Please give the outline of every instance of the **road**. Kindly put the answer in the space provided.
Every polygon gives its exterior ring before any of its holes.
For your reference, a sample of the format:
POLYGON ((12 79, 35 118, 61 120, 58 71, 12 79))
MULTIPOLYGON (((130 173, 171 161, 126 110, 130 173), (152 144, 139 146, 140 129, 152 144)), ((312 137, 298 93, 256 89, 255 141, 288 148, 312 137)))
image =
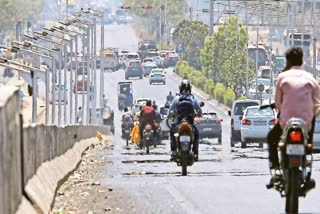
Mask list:
MULTIPOLYGON (((235 148, 230 148, 230 118, 222 110, 205 100, 204 111, 215 111, 223 119, 222 126, 223 136, 222 145, 218 145, 216 139, 200 143, 199 162, 188 168, 189 173, 187 177, 180 176, 182 170, 175 163, 169 162, 170 154, 169 140, 164 140, 163 144, 151 150, 149 155, 132 145, 126 148, 124 140, 120 139, 120 119, 121 113, 117 109, 117 82, 124 80, 124 71, 120 70, 113 73, 105 73, 105 88, 104 92, 109 100, 108 104, 115 110, 115 122, 116 132, 113 138, 113 148, 99 151, 106 161, 96 169, 95 179, 104 187, 110 186, 120 195, 117 201, 111 202, 119 208, 117 213, 141 213, 259 213, 283 213, 284 207, 284 201, 276 191, 266 189, 265 185, 270 179, 269 175, 266 146, 262 149, 258 148, 258 144, 249 145, 247 149, 241 149, 238 143, 235 148)), ((172 69, 167 69, 167 85, 149 85, 148 79, 133 80, 134 98, 143 97, 148 97, 156 101, 158 105, 163 104, 169 91, 176 92, 178 88, 178 80, 172 73, 172 69)), ((129 26, 107 25, 105 37, 106 47, 115 46, 121 49, 135 49, 138 41, 134 32, 129 26)), ((300 211, 304 213, 320 213, 320 208, 318 204, 318 197, 320 193, 320 188, 316 188, 309 193, 306 199, 300 199, 300 211)), ((87 207, 94 207, 103 204, 112 203, 106 198, 93 198, 93 196, 86 196, 87 205, 83 206, 83 214, 87 207)), ((315 155, 313 175, 316 181, 320 182, 320 155, 315 155)), ((70 198, 64 196, 63 201, 67 203, 77 203, 77 198, 70 198)))

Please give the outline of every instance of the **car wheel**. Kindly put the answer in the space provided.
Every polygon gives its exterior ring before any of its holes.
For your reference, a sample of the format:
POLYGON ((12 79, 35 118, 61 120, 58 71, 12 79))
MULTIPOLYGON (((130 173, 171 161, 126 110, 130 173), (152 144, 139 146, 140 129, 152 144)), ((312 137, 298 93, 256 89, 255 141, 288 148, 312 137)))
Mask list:
POLYGON ((138 78, 143 79, 143 76, 142 75, 138 78))
POLYGON ((163 82, 163 85, 166 85, 166 82, 163 82))
POLYGON ((152 85, 152 82, 149 82, 150 85, 152 85))
POLYGON ((242 137, 241 140, 241 148, 246 148, 246 139, 242 137))
POLYGON ((222 138, 221 134, 218 138, 218 143, 221 144, 222 142, 222 138))
POLYGON ((263 142, 259 142, 259 148, 263 148, 263 142))

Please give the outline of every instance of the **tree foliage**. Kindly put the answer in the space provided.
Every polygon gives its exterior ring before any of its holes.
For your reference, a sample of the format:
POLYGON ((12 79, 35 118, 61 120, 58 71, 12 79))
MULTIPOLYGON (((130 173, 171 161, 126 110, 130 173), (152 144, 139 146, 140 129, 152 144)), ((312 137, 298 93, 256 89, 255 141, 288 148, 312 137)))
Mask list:
MULTIPOLYGON (((204 44, 204 47, 201 51, 201 60, 203 68, 208 75, 208 76, 213 78, 217 82, 224 82, 226 86, 232 88, 230 89, 235 89, 245 85, 246 77, 246 67, 247 55, 246 50, 248 42, 248 35, 245 27, 241 23, 240 24, 235 16, 230 16, 224 24, 219 26, 217 31, 211 36, 206 37, 204 44), (238 39, 238 52, 236 47, 237 41, 238 39)), ((249 80, 254 74, 254 66, 251 60, 249 60, 249 69, 248 74, 249 80)))
POLYGON ((205 39, 208 34, 208 26, 202 22, 194 20, 195 21, 186 20, 182 20, 176 27, 174 32, 173 35, 173 40, 176 45, 177 45, 181 44, 184 48, 183 58, 188 61, 190 65, 200 70, 201 66, 200 57, 200 51, 202 47, 203 49, 204 41, 205 39))
MULTIPOLYGON (((159 34, 160 24, 160 1, 152 0, 125 0, 123 4, 132 7, 127 11, 129 11, 140 17, 142 24, 148 28, 149 33, 154 33, 159 34), (151 6, 151 9, 142 9, 146 5, 151 6)), ((180 20, 184 19, 185 15, 185 5, 187 5, 187 0, 181 0, 169 1, 167 0, 165 6, 166 6, 164 10, 166 12, 166 16, 167 24, 166 22, 167 31, 169 31, 171 27, 175 26, 180 20)))
POLYGON ((41 0, 14 0, 16 1, 8 0, 0 0, 0 21, 1 19, 0 26, 0 31, 2 32, 6 32, 14 30, 16 22, 19 20, 21 20, 23 24, 27 21, 35 21, 40 13, 41 7, 41 0))

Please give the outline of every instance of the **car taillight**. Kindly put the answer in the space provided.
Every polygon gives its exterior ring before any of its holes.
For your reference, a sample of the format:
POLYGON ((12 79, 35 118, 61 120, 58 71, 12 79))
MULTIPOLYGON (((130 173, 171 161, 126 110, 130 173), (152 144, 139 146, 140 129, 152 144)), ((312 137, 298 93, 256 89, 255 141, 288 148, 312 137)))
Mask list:
POLYGON ((269 125, 275 125, 279 122, 278 121, 277 119, 272 119, 274 120, 269 121, 269 125))
POLYGON ((240 122, 242 122, 242 125, 251 125, 251 121, 246 119, 244 119, 240 122))
POLYGON ((301 142, 302 138, 302 133, 299 131, 292 131, 289 133, 290 141, 293 142, 301 142))
POLYGON ((216 118, 215 121, 216 123, 220 123, 221 121, 221 119, 220 118, 216 118))

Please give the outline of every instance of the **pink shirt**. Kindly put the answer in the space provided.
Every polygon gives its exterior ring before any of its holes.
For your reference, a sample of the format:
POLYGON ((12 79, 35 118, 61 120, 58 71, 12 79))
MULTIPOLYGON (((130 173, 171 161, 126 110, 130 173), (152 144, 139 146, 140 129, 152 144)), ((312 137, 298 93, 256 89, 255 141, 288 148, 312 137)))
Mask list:
POLYGON ((317 107, 320 103, 320 88, 318 83, 312 75, 312 74, 305 71, 299 66, 294 66, 289 70, 279 74, 277 79, 275 99, 275 104, 277 108, 280 112, 280 126, 283 128, 288 120, 293 117, 300 118, 304 120, 307 124, 307 127, 310 131, 312 119, 315 113, 317 107))

